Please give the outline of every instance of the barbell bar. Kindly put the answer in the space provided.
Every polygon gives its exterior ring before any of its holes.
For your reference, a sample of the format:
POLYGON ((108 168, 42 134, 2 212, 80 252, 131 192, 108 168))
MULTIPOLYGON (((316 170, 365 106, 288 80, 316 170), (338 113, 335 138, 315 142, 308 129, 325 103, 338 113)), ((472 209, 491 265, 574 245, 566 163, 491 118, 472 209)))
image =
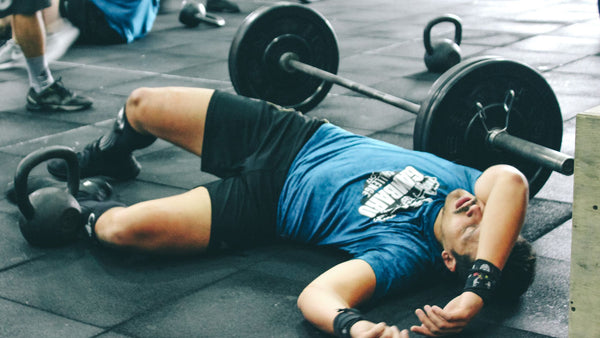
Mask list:
MULTIPOLYGON (((485 140, 493 147, 518 154, 523 157, 529 160, 565 175, 572 175, 574 168, 574 160, 567 155, 557 151, 517 137, 512 136, 504 129, 495 128, 488 131, 488 134, 485 140)), ((408 111, 415 114, 419 114, 422 106, 399 97, 386 93, 376 89, 328 72, 304 63, 298 60, 298 56, 291 52, 285 52, 280 59, 280 66, 288 72, 298 71, 344 87, 378 100, 408 111)))
POLYGON ((573 173, 573 158, 558 151, 562 141, 562 117, 558 103, 552 89, 539 73, 525 64, 493 56, 486 56, 468 59, 451 68, 435 81, 425 100, 418 104, 336 75, 340 56, 335 35, 328 21, 321 15, 308 7, 287 3, 279 3, 273 6, 263 7, 250 14, 239 28, 231 45, 229 57, 230 76, 235 89, 239 94, 263 99, 305 112, 313 108, 326 96, 332 85, 336 84, 417 115, 413 149, 431 152, 447 159, 483 170, 493 164, 504 163, 512 164, 523 171, 530 182, 530 192, 532 196, 540 189, 553 170, 569 176, 573 173), (513 93, 509 110, 506 101, 507 93, 513 93))
POLYGON ((286 52, 281 57, 279 62, 281 67, 288 72, 298 71, 341 86, 370 97, 413 113, 418 114, 420 107, 418 104, 409 101, 356 82, 332 73, 320 69, 299 61, 298 55, 292 52, 286 52))

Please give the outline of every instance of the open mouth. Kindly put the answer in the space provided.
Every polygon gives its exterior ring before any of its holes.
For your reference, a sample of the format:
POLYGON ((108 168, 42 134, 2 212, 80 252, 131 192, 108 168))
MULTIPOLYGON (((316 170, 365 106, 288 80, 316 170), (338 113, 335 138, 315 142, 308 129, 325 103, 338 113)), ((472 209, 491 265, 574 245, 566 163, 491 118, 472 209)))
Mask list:
POLYGON ((456 201, 455 206, 456 210, 454 212, 455 214, 459 214, 459 213, 468 211, 471 206, 476 203, 476 199, 469 196, 465 196, 460 198, 456 201))

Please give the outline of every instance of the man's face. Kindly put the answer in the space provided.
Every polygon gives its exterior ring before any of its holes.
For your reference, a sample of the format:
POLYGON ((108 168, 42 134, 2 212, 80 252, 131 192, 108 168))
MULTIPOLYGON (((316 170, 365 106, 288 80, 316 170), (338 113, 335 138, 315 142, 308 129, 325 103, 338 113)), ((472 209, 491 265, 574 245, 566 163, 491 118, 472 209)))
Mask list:
POLYGON ((441 226, 440 226, 442 242, 445 251, 452 252, 462 255, 467 255, 474 259, 476 255, 478 246, 480 229, 479 225, 482 218, 485 205, 470 193, 462 189, 458 189, 451 192, 447 197, 443 208, 441 212, 441 226))

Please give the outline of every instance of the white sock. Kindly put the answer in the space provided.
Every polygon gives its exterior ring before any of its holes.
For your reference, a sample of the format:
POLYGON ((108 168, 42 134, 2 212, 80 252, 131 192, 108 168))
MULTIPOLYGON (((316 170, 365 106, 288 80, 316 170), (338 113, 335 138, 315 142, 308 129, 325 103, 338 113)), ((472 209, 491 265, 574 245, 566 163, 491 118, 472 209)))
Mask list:
POLYGON ((26 58, 28 72, 30 85, 37 93, 39 93, 53 84, 54 80, 49 68, 48 63, 44 55, 40 56, 31 58, 26 58))

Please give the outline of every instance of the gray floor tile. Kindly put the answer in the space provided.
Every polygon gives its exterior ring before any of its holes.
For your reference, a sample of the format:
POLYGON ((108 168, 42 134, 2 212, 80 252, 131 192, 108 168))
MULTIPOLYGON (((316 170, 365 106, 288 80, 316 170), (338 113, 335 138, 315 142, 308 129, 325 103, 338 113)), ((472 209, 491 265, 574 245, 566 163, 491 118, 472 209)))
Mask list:
POLYGON ((112 253, 104 249, 92 250, 75 247, 63 249, 26 264, 4 271, 0 276, 0 297, 32 306, 36 308, 83 322, 102 327, 112 326, 196 290, 204 287, 228 276, 237 269, 231 265, 231 257, 210 260, 201 258, 169 259, 112 253))
POLYGON ((295 305, 297 297, 304 284, 283 277, 278 277, 253 271, 242 271, 176 302, 128 322, 118 328, 116 332, 148 337, 152 336, 175 337, 194 336, 200 333, 205 336, 223 336, 230 337, 239 336, 252 337, 295 336, 300 337, 305 335, 290 332, 290 323, 299 322, 302 318, 295 305))
POLYGON ((537 255, 558 260, 562 260, 570 263, 571 251, 571 246, 572 220, 569 220, 533 243, 533 247, 537 255))
MULTIPOLYGON (((551 337, 567 337, 568 312, 569 276, 570 263, 543 257, 538 257, 538 261, 536 271, 536 277, 531 287, 525 294, 517 311, 508 316, 504 316, 502 322, 503 326, 517 328, 526 331, 547 335, 551 337)), ((481 314, 489 318, 502 318, 502 314, 495 313, 496 309, 490 309, 491 311, 481 314)))
MULTIPOLYGON (((79 150, 91 140, 95 139, 104 134, 108 128, 104 129, 90 125, 85 125, 81 126, 65 123, 67 122, 48 121, 43 124, 50 125, 54 124, 67 127, 47 132, 46 136, 35 137, 19 142, 12 141, 9 145, 0 147, 0 151, 11 154, 24 156, 42 147, 57 145, 70 147, 79 150)), ((35 124, 33 120, 29 122, 33 125, 41 125, 39 122, 35 124)), ((23 123, 20 128, 27 125, 27 123, 23 123)))
POLYGON ((8 212, 0 212, 0 228, 3 235, 0 241, 0 272, 38 258, 45 255, 46 251, 29 246, 21 234, 19 227, 19 215, 16 206, 7 203, 6 200, 2 200, 0 209, 6 208, 11 210, 8 212))
POLYGON ((2 317, 2 326, 0 326, 0 336, 5 337, 25 338, 34 337, 54 337, 59 338, 74 337, 91 337, 103 331, 102 329, 62 317, 28 306, 9 301, 4 299, 0 299, 0 317, 2 317))
MULTIPOLYGON (((5 235, 0 241, 0 336, 123 337, 192 336, 239 336, 240 331, 249 336, 326 337, 304 320, 295 305, 297 295, 314 276, 343 258, 337 254, 281 245, 234 252, 229 251, 215 257, 170 260, 99 250, 82 242, 62 249, 44 250, 31 247, 23 240, 17 225, 18 209, 0 196, 0 227, 5 235), (22 317, 31 318, 32 325, 23 326, 22 317)), ((340 48, 340 75, 420 104, 439 74, 427 73, 423 60, 422 30, 430 19, 447 12, 461 16, 463 27, 462 56, 498 55, 526 63, 541 72, 551 85, 561 105, 564 123, 562 151, 574 154, 575 115, 600 104, 598 7, 596 1, 535 0, 529 1, 506 0, 400 1, 324 0, 308 5, 322 13, 330 22, 337 35, 340 48)), ((237 0, 243 13, 222 13, 228 25, 219 29, 205 25, 189 29, 177 21, 180 0, 171 0, 165 14, 159 15, 149 36, 127 45, 105 46, 73 46, 62 59, 49 64, 55 77, 62 76, 65 85, 95 99, 93 109, 76 113, 29 113, 25 108, 25 97, 29 86, 26 69, 0 70, 0 173, 0 189, 12 180, 17 163, 25 154, 48 145, 61 144, 79 149, 111 128, 116 113, 134 88, 171 86, 208 87, 234 92, 229 78, 227 61, 230 45, 240 23, 256 8, 276 2, 269 0, 237 0)), ((509 307, 489 307, 477 317, 459 337, 566 337, 571 222, 567 219, 573 200, 573 178, 554 173, 532 202, 526 226, 534 225, 538 239, 533 243, 539 257, 537 279, 519 303, 509 307)), ((415 115, 335 85, 326 99, 309 114, 325 117, 352 132, 411 148, 415 115)), ((181 193, 190 187, 215 179, 199 172, 200 160, 161 141, 135 153, 144 169, 135 181, 114 183, 116 197, 128 203, 181 193)), ((455 290, 441 285, 387 300, 365 309, 366 315, 405 327, 418 323, 413 311, 427 303, 443 304, 455 295, 455 290)), ((433 39, 452 36, 452 26, 436 28, 433 39)), ((47 175, 42 164, 33 173, 47 175)))
POLYGON ((22 114, 0 113, 0 124, 2 127, 2 133, 0 133, 0 147, 3 147, 28 141, 32 139, 41 139, 48 135, 64 132, 77 127, 77 124, 51 120, 45 115, 41 113, 28 113, 22 114))

